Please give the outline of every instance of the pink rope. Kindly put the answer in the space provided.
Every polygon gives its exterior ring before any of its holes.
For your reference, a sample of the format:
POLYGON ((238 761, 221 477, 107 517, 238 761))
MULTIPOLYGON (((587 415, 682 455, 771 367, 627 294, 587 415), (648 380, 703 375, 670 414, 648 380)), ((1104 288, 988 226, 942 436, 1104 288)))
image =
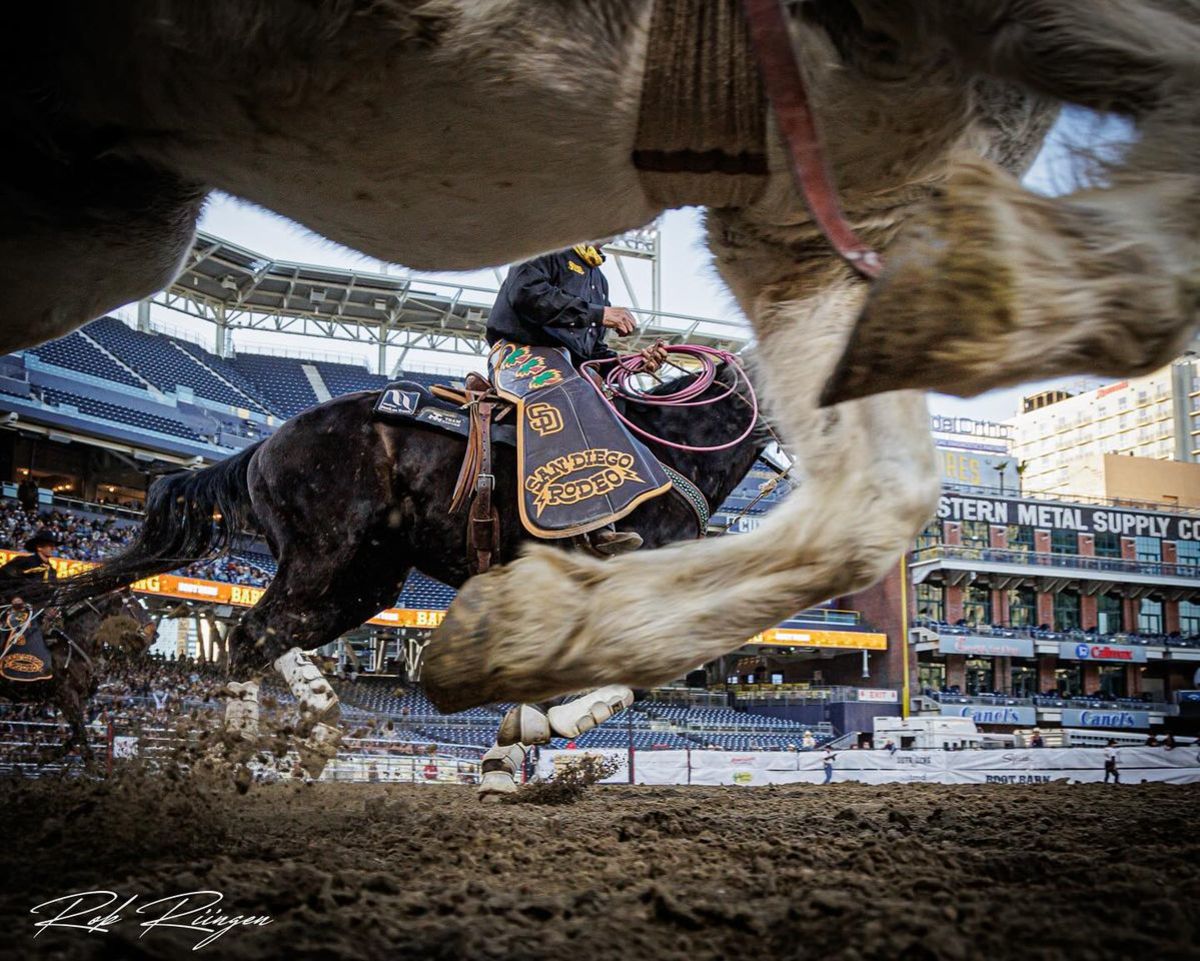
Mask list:
MULTIPOLYGON (((669 394, 650 395, 634 386, 634 378, 646 372, 645 362, 640 353, 627 354, 612 358, 587 361, 580 366, 602 383, 600 392, 615 414, 628 428, 645 439, 674 449, 701 453, 727 450, 739 444, 751 434, 758 422, 758 403, 754 388, 737 358, 729 352, 698 345, 663 345, 667 353, 700 359, 701 369, 695 380, 669 394), (719 402, 736 393, 743 382, 747 387, 751 414, 748 426, 738 437, 722 445, 699 447, 673 442, 657 436, 641 428, 625 417, 615 405, 612 397, 619 396, 630 402, 648 405, 670 407, 700 407, 719 402), (716 396, 700 399, 716 380, 717 368, 723 362, 729 364, 736 374, 733 384, 716 396), (603 377, 597 368, 603 365, 612 365, 603 377)), ((667 360, 669 364, 687 373, 685 369, 667 360)))

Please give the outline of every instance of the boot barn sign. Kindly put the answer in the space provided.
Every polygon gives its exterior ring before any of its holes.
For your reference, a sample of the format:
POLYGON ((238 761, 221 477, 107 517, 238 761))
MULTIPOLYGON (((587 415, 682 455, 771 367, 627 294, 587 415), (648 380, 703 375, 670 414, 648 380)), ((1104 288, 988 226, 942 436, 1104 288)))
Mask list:
POLYGON ((1150 537, 1178 541, 1200 541, 1200 517, 1184 517, 1140 511, 1077 505, 1068 505, 1012 499, 951 494, 942 494, 939 504, 938 519, 952 522, 977 521, 999 526, 1018 525, 1047 530, 1071 530, 1086 534, 1112 533, 1127 537, 1150 537))

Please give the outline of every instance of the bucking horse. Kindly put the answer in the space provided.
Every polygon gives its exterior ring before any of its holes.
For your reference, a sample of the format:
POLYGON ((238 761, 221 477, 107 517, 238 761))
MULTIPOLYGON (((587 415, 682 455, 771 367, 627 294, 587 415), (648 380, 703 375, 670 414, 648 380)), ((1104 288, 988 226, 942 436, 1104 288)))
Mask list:
MULTIPOLYGON (((1040 378, 1076 374, 1135 375, 1168 363, 1193 334, 1200 300, 1200 4, 1195 0, 562 0, 259 1, 161 2, 22 6, 9 17, 15 43, 0 62, 0 107, 7 139, 0 207, 0 310, 4 350, 46 339, 167 285, 185 260, 204 198, 215 188, 264 206, 365 254, 424 270, 495 265, 641 226, 671 206, 704 205, 714 262, 752 324, 770 416, 800 461, 800 489, 754 533, 609 559, 539 547, 465 585, 426 653, 424 683, 437 705, 452 710, 499 699, 533 700, 610 681, 648 687, 723 652, 802 607, 870 585, 894 565, 936 506, 938 481, 923 392, 932 388, 965 395, 1040 378), (1126 117, 1130 141, 1096 159, 1089 183, 1058 199, 1035 195, 1018 182, 1062 103, 1126 117)), ((381 548, 355 544, 350 581, 304 587, 363 596, 381 548)), ((315 510, 381 479, 345 473, 327 487, 307 489, 315 510)), ((223 469, 221 478, 237 483, 252 454, 223 469)), ((322 549, 351 550, 337 538, 312 532, 322 549)), ((301 417, 280 436, 319 424, 301 417)), ((314 636, 302 624, 288 644, 314 636)))
MULTIPOLYGON (((310 768, 337 742, 337 695, 304 652, 329 643, 394 603, 412 569, 458 588, 471 576, 473 559, 468 548, 469 512, 452 510, 452 495, 468 446, 465 438, 440 426, 453 407, 430 421, 383 417, 375 411, 382 391, 341 396, 295 416, 271 437, 214 466, 160 477, 152 486, 139 535, 124 552, 60 584, 58 602, 69 604, 227 548, 243 530, 262 535, 278 562, 277 572, 259 601, 229 635, 233 701, 226 714, 234 728, 255 734, 259 677, 274 664, 297 697, 310 768)), ((705 536, 710 516, 745 476, 770 439, 770 426, 759 426, 748 384, 732 359, 713 369, 711 382, 695 395, 701 407, 629 405, 624 414, 635 427, 659 439, 646 441, 651 453, 677 477, 677 487, 639 505, 618 522, 619 529, 639 533, 647 550, 705 536)), ((497 444, 492 461, 499 534, 494 543, 494 563, 510 562, 531 538, 519 513, 517 451, 511 441, 497 444)), ((700 374, 687 372, 648 392, 661 398, 694 384, 700 374)), ((553 615, 535 593, 528 593, 521 616, 535 620, 553 615)), ((561 539, 559 547, 577 549, 575 540, 561 539)))

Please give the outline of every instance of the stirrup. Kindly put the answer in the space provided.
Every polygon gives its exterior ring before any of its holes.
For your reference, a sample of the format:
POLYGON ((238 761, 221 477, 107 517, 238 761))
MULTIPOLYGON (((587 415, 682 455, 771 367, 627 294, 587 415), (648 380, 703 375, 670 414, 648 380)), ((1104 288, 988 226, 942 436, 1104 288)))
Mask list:
POLYGON ((643 539, 640 534, 632 531, 620 531, 601 529, 590 533, 585 536, 591 549, 601 556, 607 557, 632 552, 641 548, 643 544, 643 539))

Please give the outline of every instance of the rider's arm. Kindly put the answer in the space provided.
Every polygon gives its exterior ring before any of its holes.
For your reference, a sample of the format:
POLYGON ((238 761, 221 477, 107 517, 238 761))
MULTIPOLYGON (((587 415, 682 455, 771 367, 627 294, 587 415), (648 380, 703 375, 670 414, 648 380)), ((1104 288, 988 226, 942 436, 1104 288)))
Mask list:
POLYGON ((581 331, 591 328, 602 329, 604 304, 591 304, 586 300, 563 289, 555 284, 551 270, 553 255, 537 258, 513 268, 516 273, 511 286, 511 304, 525 321, 542 327, 581 331))

